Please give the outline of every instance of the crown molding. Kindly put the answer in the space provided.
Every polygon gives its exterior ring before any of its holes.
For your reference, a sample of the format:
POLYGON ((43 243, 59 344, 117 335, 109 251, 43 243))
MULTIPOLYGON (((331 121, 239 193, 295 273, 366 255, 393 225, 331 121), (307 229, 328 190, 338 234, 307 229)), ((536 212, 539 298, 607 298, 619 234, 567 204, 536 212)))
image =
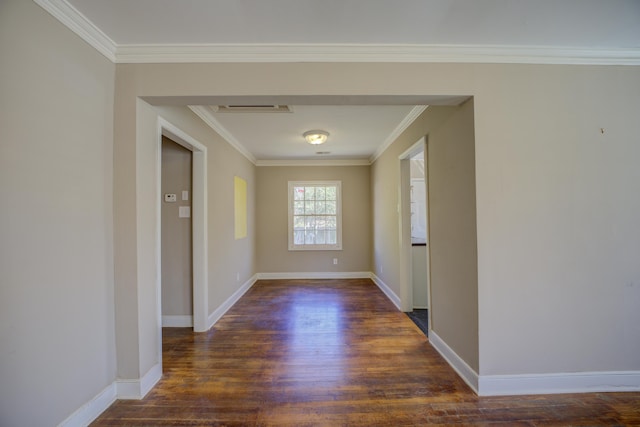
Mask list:
POLYGON ((74 7, 65 0, 33 0, 39 5, 114 63, 204 63, 227 62, 379 62, 462 63, 565 64, 588 65, 640 65, 640 48, 622 48, 618 49, 536 46, 419 44, 164 44, 117 44, 74 7))
POLYGON ((385 140, 378 148, 374 153, 369 160, 371 164, 376 161, 397 138, 429 107, 427 106, 419 105, 414 107, 385 140))
POLYGON ((122 45, 117 48, 116 63, 191 63, 214 62, 355 62, 478 63, 565 64, 596 65, 640 65, 640 48, 620 49, 593 49, 562 47, 528 46, 468 45, 352 44, 185 44, 181 45, 122 45))
POLYGON ((264 160, 257 160, 253 154, 247 149, 223 126, 217 121, 213 115, 210 107, 191 105, 188 108, 192 111, 228 143, 256 166, 367 166, 372 164, 397 138, 408 126, 428 108, 428 106, 415 106, 385 140, 370 159, 286 159, 264 160))
POLYGON ((248 150, 225 128, 214 118, 210 109, 205 106, 196 106, 190 105, 189 108, 201 119, 224 139, 228 143, 251 162, 255 165, 256 163, 256 157, 248 150))
POLYGON ((34 2, 43 8, 64 25, 107 58, 112 62, 117 62, 117 57, 116 52, 118 48, 115 42, 104 33, 80 12, 65 0, 34 0, 34 2))
POLYGON ((259 160, 255 162, 256 166, 261 167, 284 166, 368 166, 372 163, 365 159, 302 159, 296 160, 292 159, 290 160, 259 160))

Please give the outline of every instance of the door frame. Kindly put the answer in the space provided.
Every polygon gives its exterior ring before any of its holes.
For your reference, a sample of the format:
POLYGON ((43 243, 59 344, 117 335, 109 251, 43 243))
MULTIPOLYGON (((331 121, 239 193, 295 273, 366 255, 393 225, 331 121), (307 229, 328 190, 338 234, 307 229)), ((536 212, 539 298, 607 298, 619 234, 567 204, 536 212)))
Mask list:
POLYGON ((158 117, 157 148, 158 158, 156 159, 157 181, 156 213, 158 219, 156 233, 158 241, 156 257, 157 261, 157 299, 160 349, 159 353, 161 358, 162 333, 161 265, 161 212, 162 196, 161 192, 162 146, 162 136, 167 137, 192 152, 192 198, 191 203, 192 219, 192 227, 193 315, 193 328, 195 332, 205 332, 208 328, 208 271, 207 267, 208 247, 207 216, 207 147, 162 117, 158 117))
POLYGON ((413 311, 413 282, 411 245, 411 218, 410 193, 411 189, 410 168, 410 158, 422 151, 424 152, 425 166, 426 213, 426 225, 427 229, 426 238, 427 287, 429 306, 428 314, 429 320, 429 329, 431 329, 432 300, 431 295, 430 278, 431 274, 430 267, 430 241, 429 209, 428 152, 428 136, 423 136, 410 147, 398 156, 400 173, 399 188, 399 199, 398 208, 399 212, 400 284, 400 301, 401 309, 406 312, 413 311))

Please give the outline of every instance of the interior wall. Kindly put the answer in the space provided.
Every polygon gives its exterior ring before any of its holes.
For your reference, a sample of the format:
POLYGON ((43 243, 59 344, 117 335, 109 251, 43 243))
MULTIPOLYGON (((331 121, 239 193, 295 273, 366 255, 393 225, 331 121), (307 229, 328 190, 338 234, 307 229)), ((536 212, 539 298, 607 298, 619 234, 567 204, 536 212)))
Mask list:
MULTIPOLYGON (((116 66, 115 152, 116 252, 116 289, 125 289, 130 282, 137 288, 135 273, 138 263, 123 258, 133 237, 125 232, 135 230, 135 211, 122 202, 136 199, 135 190, 125 188, 137 166, 128 160, 129 147, 137 144, 135 101, 140 97, 156 97, 153 102, 186 102, 206 105, 208 96, 277 95, 471 95, 474 99, 479 315, 479 371, 480 375, 640 370, 639 311, 634 309, 640 296, 640 273, 636 260, 640 231, 635 222, 640 215, 640 199, 633 197, 640 173, 634 162, 640 155, 640 146, 635 143, 640 127, 634 113, 640 110, 640 71, 632 66, 394 63, 226 63, 222 64, 120 64, 116 66), (540 348, 548 349, 545 358, 536 357, 540 348)), ((396 164, 380 160, 387 156, 394 158, 425 134, 419 127, 407 131, 372 165, 373 265, 376 273, 393 290, 398 292, 397 236, 381 224, 397 222, 397 186, 378 177, 398 173, 396 164)), ((126 310, 117 317, 128 320, 133 314, 128 292, 117 293, 115 302, 126 310)), ((124 346, 117 346, 125 359, 135 359, 137 349, 125 342, 134 335, 123 331, 124 346)))
POLYGON ((191 151, 181 146, 163 135, 162 140, 162 185, 161 220, 162 224, 161 239, 161 271, 162 315, 173 316, 193 315, 192 260, 192 228, 191 217, 179 217, 179 210, 181 206, 191 208, 192 192, 192 155, 191 151), (176 194, 176 202, 167 202, 164 198, 164 194, 176 194), (187 191, 187 200, 182 200, 182 191, 187 191))
POLYGON ((427 180, 429 184, 429 223, 431 310, 431 328, 471 367, 477 372, 479 368, 477 297, 478 293, 476 240, 475 176, 473 100, 469 100, 459 107, 429 107, 389 148, 372 166, 372 178, 376 213, 384 214, 374 224, 374 238, 381 243, 375 247, 379 254, 375 259, 376 271, 385 274, 385 266, 396 266, 397 275, 387 274, 380 278, 401 297, 400 280, 400 247, 389 243, 400 241, 399 217, 397 211, 400 183, 400 163, 399 156, 423 136, 427 135, 427 180))
POLYGON ((401 296, 400 248, 400 236, 398 207, 400 202, 400 165, 399 156, 412 146, 416 142, 438 126, 455 111, 455 107, 430 107, 412 123, 387 149, 371 166, 371 188, 373 212, 373 272, 399 297, 401 296))
POLYGON ((0 424, 8 427, 57 425, 116 380, 116 364, 114 326, 112 180, 113 102, 115 66, 32 1, 8 0, 0 2, 0 192, 2 206, 0 216, 0 424))
MULTIPOLYGON (((144 226, 138 226, 138 258, 140 262, 137 288, 126 290, 137 292, 137 298, 145 304, 134 315, 138 315, 139 345, 139 371, 142 376, 158 363, 159 339, 157 317, 157 276, 158 266, 155 256, 159 244, 156 240, 156 227, 158 219, 155 206, 158 172, 156 162, 159 157, 157 125, 158 116, 163 118, 207 147, 208 277, 208 304, 209 314, 213 313, 245 283, 251 279, 255 273, 255 166, 226 142, 186 107, 152 106, 140 99, 137 102, 137 117, 140 121, 137 165, 137 200, 140 223, 144 217, 144 226), (247 181, 248 233, 246 238, 235 240, 233 223, 234 219, 234 176, 239 176, 247 181)), ((123 362, 122 369, 137 368, 128 364, 128 356, 123 362)))
POLYGON ((436 128, 428 133, 427 153, 429 193, 429 219, 430 269, 432 308, 430 328, 477 373, 479 369, 477 245, 476 216, 476 198, 473 100, 468 100, 436 128))
POLYGON ((369 272, 371 268, 371 212, 370 189, 370 166, 348 166, 312 167, 270 166, 257 168, 257 196, 256 207, 258 212, 256 228, 257 232, 256 246, 257 250, 258 272, 263 273, 329 272, 369 272), (288 181, 305 181, 307 180, 337 180, 342 182, 342 203, 343 249, 339 251, 288 251, 288 181), (338 258, 338 265, 333 264, 333 258, 338 258))
MULTIPOLYGON (((636 258, 640 250, 640 200, 637 196, 640 120, 640 73, 635 66, 391 63, 341 64, 121 64, 116 67, 115 100, 113 96, 114 66, 31 1, 6 0, 0 3, 1 139, 0 192, 10 203, 1 209, 1 269, 4 285, 0 289, 0 383, 0 419, 3 425, 55 425, 111 383, 116 375, 120 378, 138 378, 150 364, 147 355, 156 353, 153 265, 138 256, 156 247, 142 221, 150 221, 140 204, 155 197, 154 186, 138 185, 137 176, 147 174, 148 153, 141 147, 156 131, 156 123, 137 109, 139 96, 188 97, 194 101, 208 95, 474 95, 475 111, 480 373, 485 375, 640 370, 640 268, 636 258), (57 328, 55 336, 41 327, 43 320, 57 328), (65 348, 65 353, 43 352, 42 348, 65 348), (114 299, 117 344, 113 344, 114 299)), ((226 206, 232 206, 232 175, 252 177, 252 165, 181 109, 173 117, 201 140, 214 141, 209 184, 216 189, 210 201, 210 296, 214 302, 234 293, 236 272, 255 271, 255 249, 251 239, 234 242, 225 233, 232 233, 226 206)), ((397 219, 394 183, 378 179, 394 167, 384 161, 372 165, 373 266, 393 290, 398 278, 395 236, 380 225, 397 219)), ((408 129, 394 145, 403 150, 423 135, 408 129)))
POLYGON ((640 108, 640 67, 607 66, 486 66, 482 70, 475 99, 478 244, 481 374, 514 374, 518 373, 640 371, 640 265, 637 261, 640 253, 640 198, 637 191, 640 169, 634 165, 640 156, 638 112, 640 108), (537 357, 541 348, 545 349, 545 357, 537 357))

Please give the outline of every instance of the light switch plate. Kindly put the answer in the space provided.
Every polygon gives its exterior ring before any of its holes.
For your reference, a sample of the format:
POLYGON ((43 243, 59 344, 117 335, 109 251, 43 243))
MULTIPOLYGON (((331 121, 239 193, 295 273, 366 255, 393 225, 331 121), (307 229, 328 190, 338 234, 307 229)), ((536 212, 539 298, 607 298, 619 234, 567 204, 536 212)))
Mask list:
POLYGON ((190 206, 180 206, 179 209, 179 218, 189 218, 190 216, 190 206))
POLYGON ((189 191, 187 190, 183 190, 182 193, 182 201, 188 201, 189 199, 189 191))

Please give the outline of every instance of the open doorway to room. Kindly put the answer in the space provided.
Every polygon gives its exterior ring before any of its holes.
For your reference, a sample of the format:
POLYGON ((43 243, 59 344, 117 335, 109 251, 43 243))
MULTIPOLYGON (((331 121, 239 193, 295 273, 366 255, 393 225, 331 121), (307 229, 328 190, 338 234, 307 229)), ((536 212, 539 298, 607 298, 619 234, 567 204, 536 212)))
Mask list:
POLYGON ((410 204, 411 226, 411 246, 412 292, 413 311, 409 312, 409 316, 424 333, 428 335, 428 316, 429 302, 427 256, 427 186, 425 170, 425 161, 424 150, 423 150, 410 157, 410 204))
POLYGON ((192 193, 192 152, 165 136, 162 136, 161 161, 161 290, 162 327, 193 327, 193 261, 191 207, 192 193))
MULTIPOLYGON (((174 326, 193 326, 194 332, 202 332, 208 330, 208 277, 206 260, 208 251, 207 212, 207 147, 163 118, 159 116, 157 124, 158 128, 157 151, 157 215, 159 219, 156 232, 159 243, 156 254, 158 274, 157 290, 158 300, 157 311, 159 343, 157 356, 161 361, 162 351, 162 324, 174 326), (186 250, 183 242, 182 251, 190 251, 190 263, 181 262, 181 270, 186 277, 185 271, 190 270, 191 278, 189 288, 192 294, 185 296, 185 285, 181 291, 180 299, 171 302, 185 309, 191 304, 191 314, 175 315, 185 317, 163 318, 174 314, 165 314, 164 264, 162 259, 171 255, 167 249, 175 245, 170 236, 163 236, 163 209, 165 194, 175 194, 176 202, 169 202, 175 205, 176 212, 170 213, 174 220, 181 221, 188 219, 190 223, 189 236, 190 244, 186 250), (179 187, 175 193, 163 190, 163 144, 167 139, 175 143, 172 151, 181 152, 180 156, 189 159, 190 165, 189 175, 190 189, 179 187), (182 219, 179 206, 191 208, 187 210, 182 208, 182 219), (189 191, 183 195, 182 190, 189 191)), ((183 234, 182 239, 187 239, 183 234)))
POLYGON ((401 166, 400 210, 401 250, 401 263, 403 270, 403 284, 405 299, 403 306, 408 315, 428 337, 429 313, 429 280, 428 209, 428 186, 426 165, 427 141, 425 136, 419 140, 399 157, 401 166))

